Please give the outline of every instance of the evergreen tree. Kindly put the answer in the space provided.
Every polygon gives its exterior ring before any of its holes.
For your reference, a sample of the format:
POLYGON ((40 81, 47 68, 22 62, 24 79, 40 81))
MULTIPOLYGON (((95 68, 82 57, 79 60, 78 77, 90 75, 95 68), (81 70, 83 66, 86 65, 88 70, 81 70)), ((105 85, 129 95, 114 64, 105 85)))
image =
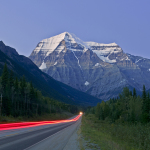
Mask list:
POLYGON ((150 123, 150 96, 148 91, 148 98, 147 96, 148 104, 148 120, 150 123))
POLYGON ((101 111, 100 113, 101 109, 100 111, 101 108, 100 103, 97 103, 96 109, 95 110, 95 114, 98 119, 102 119, 100 118, 101 114, 100 115, 101 111))
POLYGON ((136 89, 134 87, 133 92, 133 97, 137 97, 136 89))
POLYGON ((17 76, 14 83, 14 93, 15 97, 14 106, 14 111, 15 115, 18 115, 19 107, 19 84, 17 76))
POLYGON ((25 115, 29 117, 36 114, 37 116, 37 114, 41 115, 43 113, 57 113, 55 112, 61 113, 62 111, 62 109, 70 112, 75 113, 78 111, 78 107, 62 103, 52 99, 43 97, 42 93, 34 88, 32 84, 32 82, 28 83, 27 84, 25 77, 23 76, 18 82, 18 80, 17 76, 14 80, 14 76, 13 71, 10 72, 10 76, 7 67, 7 65, 5 64, 2 75, 0 78, 0 94, 3 93, 3 102, 2 115, 9 116, 7 115, 11 115, 15 117, 19 116, 23 116, 25 115))
POLYGON ((8 82, 9 74, 7 66, 7 64, 5 63, 2 75, 2 87, 4 91, 5 94, 6 91, 6 87, 8 82))
POLYGON ((24 90, 26 86, 26 80, 24 75, 20 80, 20 85, 21 91, 21 95, 24 96, 24 90))
POLYGON ((146 90, 145 85, 143 85, 143 89, 142 94, 143 101, 147 100, 146 99, 146 90))
POLYGON ((23 115, 25 113, 26 101, 26 87, 27 85, 26 80, 24 75, 20 80, 20 90, 22 101, 22 106, 24 111, 22 112, 24 112, 23 115))
POLYGON ((35 94, 34 89, 31 81, 30 83, 30 91, 29 96, 31 101, 34 101, 34 98, 35 94))
POLYGON ((14 82, 13 71, 11 70, 8 80, 7 86, 5 87, 7 87, 6 94, 11 101, 13 93, 14 86, 14 82))
POLYGON ((130 92, 128 87, 124 87, 122 95, 124 96, 122 97, 129 97, 130 96, 130 92))
POLYGON ((147 122, 150 122, 150 98, 149 91, 146 98, 146 107, 145 105, 146 109, 145 107, 146 111, 147 117, 147 122))
POLYGON ((146 92, 145 85, 143 85, 142 97, 143 103, 142 110, 144 115, 145 112, 146 114, 146 107, 147 103, 146 105, 147 101, 146 92))
POLYGON ((134 96, 132 95, 132 91, 128 92, 130 93, 130 96, 134 96))
POLYGON ((1 80, 1 76, 0 78, 0 95, 2 92, 2 87, 1 80))
POLYGON ((9 80, 9 84, 11 88, 14 86, 14 74, 12 70, 11 69, 9 80))
POLYGON ((1 81, 3 92, 3 106, 2 104, 3 108, 3 113, 6 115, 10 115, 11 111, 11 106, 10 95, 9 80, 9 74, 7 66, 7 64, 5 63, 1 79, 3 81, 1 81))
POLYGON ((105 101, 104 110, 104 119, 109 116, 110 110, 109 106, 105 101))
POLYGON ((14 85, 16 93, 18 92, 19 87, 18 78, 16 77, 14 85))
POLYGON ((148 99, 149 95, 147 98, 145 85, 143 85, 142 100, 143 98, 142 111, 142 122, 144 123, 148 122, 149 110, 149 99, 148 101, 149 97, 148 99))

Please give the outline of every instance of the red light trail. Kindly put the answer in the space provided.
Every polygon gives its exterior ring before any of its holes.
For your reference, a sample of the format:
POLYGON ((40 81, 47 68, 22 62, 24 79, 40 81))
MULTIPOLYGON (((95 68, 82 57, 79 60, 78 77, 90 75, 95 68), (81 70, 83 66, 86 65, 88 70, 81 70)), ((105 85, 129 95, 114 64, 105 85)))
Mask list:
POLYGON ((51 121, 47 121, 33 122, 27 122, 15 123, 1 124, 0 125, 0 131, 5 130, 10 130, 15 129, 26 128, 38 126, 45 125, 54 124, 63 123, 76 121, 80 118, 82 114, 81 114, 76 117, 72 119, 68 120, 61 120, 51 121))

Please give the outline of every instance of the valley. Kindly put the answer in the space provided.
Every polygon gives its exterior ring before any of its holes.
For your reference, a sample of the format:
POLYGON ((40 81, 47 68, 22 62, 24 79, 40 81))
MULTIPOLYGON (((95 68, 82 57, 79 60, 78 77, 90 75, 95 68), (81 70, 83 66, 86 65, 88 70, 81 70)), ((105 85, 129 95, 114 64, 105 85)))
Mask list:
POLYGON ((77 1, 73 0, 49 0, 45 1, 35 0, 1 0, 0 7, 0 150, 150 150, 150 52, 149 48, 150 34, 150 8, 150 1, 125 0, 127 1, 113 0, 106 1, 96 0, 92 1, 88 0, 77 1))

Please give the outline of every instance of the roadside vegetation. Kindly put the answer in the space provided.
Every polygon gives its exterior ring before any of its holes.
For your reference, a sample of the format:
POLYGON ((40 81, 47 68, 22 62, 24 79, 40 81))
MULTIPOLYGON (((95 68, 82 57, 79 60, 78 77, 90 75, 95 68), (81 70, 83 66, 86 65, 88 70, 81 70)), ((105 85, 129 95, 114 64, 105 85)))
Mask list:
POLYGON ((82 125, 81 127, 82 133, 86 140, 90 140, 93 143, 95 143, 99 145, 102 150, 149 150, 150 148, 150 102, 149 93, 146 93, 146 90, 144 85, 143 88, 143 92, 142 97, 136 95, 136 90, 134 89, 132 93, 127 87, 124 88, 122 93, 120 94, 118 98, 114 99, 110 99, 110 100, 106 102, 98 103, 96 107, 89 108, 83 117, 82 121, 82 125))
POLYGON ((64 119, 68 117, 72 114, 78 112, 78 107, 73 105, 67 104, 48 97, 44 97, 41 93, 40 91, 33 87, 32 82, 27 82, 24 76, 20 78, 14 76, 14 75, 13 71, 9 72, 7 68, 7 65, 5 64, 2 75, 0 78, 0 121, 1 123, 6 122, 12 122, 30 120, 34 120, 55 119, 64 119))

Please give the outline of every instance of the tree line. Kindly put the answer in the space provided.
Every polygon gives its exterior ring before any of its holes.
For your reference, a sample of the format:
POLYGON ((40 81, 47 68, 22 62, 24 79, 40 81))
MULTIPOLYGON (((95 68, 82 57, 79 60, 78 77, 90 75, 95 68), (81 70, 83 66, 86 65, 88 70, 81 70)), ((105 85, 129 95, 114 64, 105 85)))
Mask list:
POLYGON ((35 88, 34 87, 32 83, 33 82, 27 82, 25 77, 18 78, 18 77, 14 75, 13 70, 9 71, 6 64, 5 63, 4 68, 2 74, 0 78, 0 115, 4 116, 8 116, 10 115, 15 117, 22 116, 26 116, 31 117, 34 115, 40 115, 46 113, 60 113, 63 111, 67 111, 72 113, 76 113, 78 111, 78 107, 73 105, 67 104, 64 103, 53 99, 48 97, 44 97, 41 92, 35 88))
POLYGON ((150 122, 150 99, 149 92, 146 92, 146 89, 144 84, 143 87, 142 96, 138 96, 134 87, 133 91, 130 91, 128 87, 126 87, 124 88, 122 93, 118 95, 120 96, 119 97, 111 99, 110 100, 106 102, 102 101, 102 103, 98 103, 97 106, 88 109, 87 112, 88 113, 92 113, 100 120, 108 120, 112 122, 120 122, 124 123, 125 122, 132 123, 136 123, 140 122, 142 123, 146 123, 150 122))

